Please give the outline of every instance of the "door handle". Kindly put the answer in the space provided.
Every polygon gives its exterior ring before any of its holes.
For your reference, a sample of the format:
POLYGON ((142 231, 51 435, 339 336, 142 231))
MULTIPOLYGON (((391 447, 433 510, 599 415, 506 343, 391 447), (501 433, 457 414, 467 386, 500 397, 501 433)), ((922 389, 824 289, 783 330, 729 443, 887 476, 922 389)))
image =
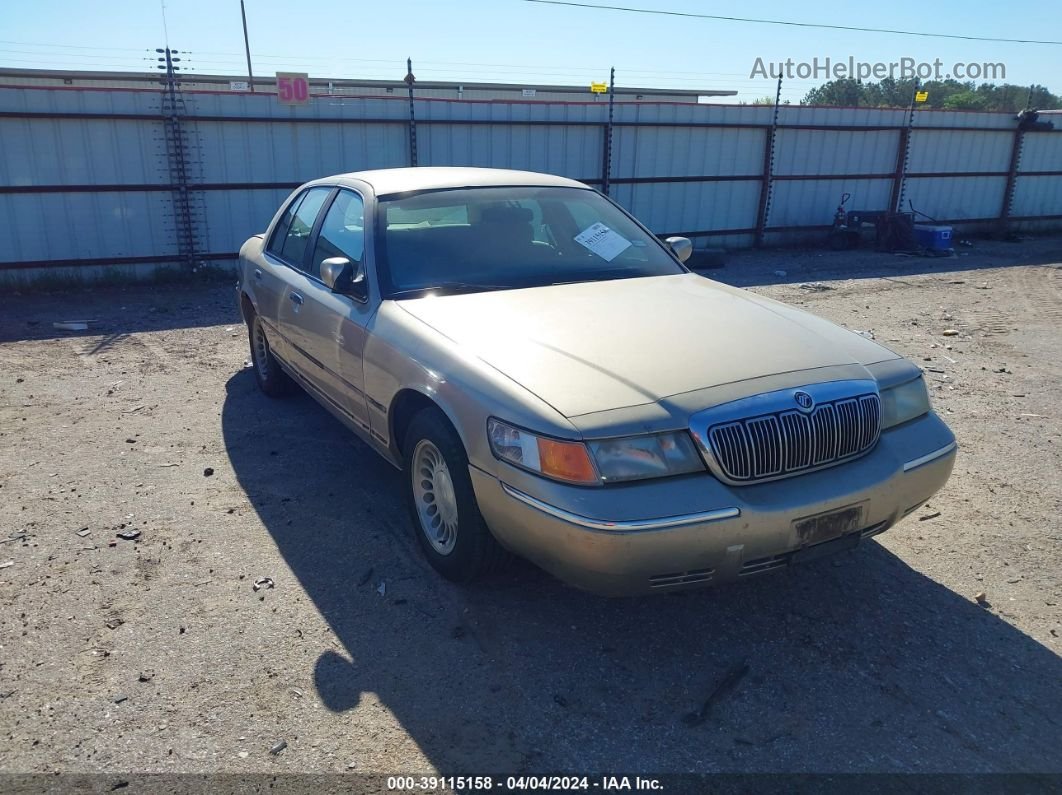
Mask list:
POLYGON ((260 281, 262 279, 263 275, 262 270, 259 268, 255 268, 254 273, 255 279, 260 281))
POLYGON ((304 304, 304 299, 302 295, 296 292, 289 293, 289 298, 295 305, 300 306, 304 304))

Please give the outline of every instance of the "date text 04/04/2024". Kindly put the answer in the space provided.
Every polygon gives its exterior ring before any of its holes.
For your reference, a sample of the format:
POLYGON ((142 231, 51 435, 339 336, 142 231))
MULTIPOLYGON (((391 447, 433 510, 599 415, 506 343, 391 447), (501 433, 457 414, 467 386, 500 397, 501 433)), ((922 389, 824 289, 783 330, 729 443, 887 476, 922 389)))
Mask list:
POLYGON ((660 791, 664 788, 658 779, 635 776, 605 776, 592 778, 587 776, 524 776, 508 776, 504 779, 487 776, 390 776, 387 780, 388 790, 413 792, 454 790, 459 791, 528 791, 549 792, 574 790, 625 791, 660 791))

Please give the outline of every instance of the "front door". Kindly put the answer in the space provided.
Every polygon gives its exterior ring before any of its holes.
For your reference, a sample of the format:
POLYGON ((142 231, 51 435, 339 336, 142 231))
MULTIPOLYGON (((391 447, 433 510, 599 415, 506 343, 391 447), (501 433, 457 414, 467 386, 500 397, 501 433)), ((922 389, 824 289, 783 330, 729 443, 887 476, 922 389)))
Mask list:
POLYGON ((300 298, 281 310, 289 314, 282 324, 291 327, 289 336, 300 349, 300 359, 308 377, 325 398, 365 430, 369 431, 367 408, 363 392, 363 357, 367 334, 366 328, 372 313, 369 303, 352 296, 334 293, 320 280, 320 265, 326 258, 345 257, 356 267, 364 259, 364 202, 354 190, 340 188, 331 201, 317 231, 303 269, 292 278, 292 289, 300 298))

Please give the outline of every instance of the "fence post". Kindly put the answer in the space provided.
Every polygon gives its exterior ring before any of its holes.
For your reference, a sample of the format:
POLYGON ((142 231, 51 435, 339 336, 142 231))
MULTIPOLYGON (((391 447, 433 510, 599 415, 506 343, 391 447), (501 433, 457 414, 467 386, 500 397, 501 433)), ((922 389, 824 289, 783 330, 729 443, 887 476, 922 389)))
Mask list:
POLYGON ((602 172, 602 192, 609 196, 610 188, 614 109, 614 86, 615 70, 613 66, 610 71, 608 120, 605 132, 602 172))
POLYGON ((418 164, 416 121, 415 116, 413 85, 415 81, 415 77, 412 72, 411 58, 407 58, 407 74, 404 80, 408 86, 409 108, 409 141, 410 163, 415 168, 418 164))
MULTIPOLYGON (((1012 209, 1017 179, 1019 175, 1020 163, 1024 140, 1026 114, 1017 115, 1018 123, 1014 133, 1006 183, 1000 215, 1001 226, 1005 228, 1012 209)), ((1025 109, 1026 113, 1031 109, 1033 94, 1033 86, 1030 86, 1025 109)))
POLYGON ((754 246, 758 248, 763 245, 765 238, 765 230, 769 214, 773 179, 774 154, 779 112, 782 79, 780 75, 777 84, 775 102, 772 123, 765 137, 762 170, 761 185, 754 240, 754 246))
POLYGON ((1015 131, 1013 139, 1006 184, 1000 215, 1000 220, 1005 224, 1011 213, 1019 170, 1024 138, 1024 130, 1019 126, 1015 131))
POLYGON ((916 96, 919 90, 919 81, 916 77, 906 125, 900 131, 898 142, 896 162, 893 175, 893 185, 890 200, 890 206, 893 212, 901 212, 906 189, 906 175, 909 163, 911 140, 916 103, 916 96))
POLYGON ((180 53, 167 47, 156 49, 157 53, 165 54, 157 60, 164 62, 158 69, 165 69, 160 107, 163 122, 168 166, 173 198, 174 228, 179 258, 191 269, 196 266, 197 241, 192 199, 189 188, 189 170, 188 149, 181 118, 184 111, 184 100, 178 89, 179 83, 177 71, 181 68, 175 64, 180 58, 174 57, 180 53))

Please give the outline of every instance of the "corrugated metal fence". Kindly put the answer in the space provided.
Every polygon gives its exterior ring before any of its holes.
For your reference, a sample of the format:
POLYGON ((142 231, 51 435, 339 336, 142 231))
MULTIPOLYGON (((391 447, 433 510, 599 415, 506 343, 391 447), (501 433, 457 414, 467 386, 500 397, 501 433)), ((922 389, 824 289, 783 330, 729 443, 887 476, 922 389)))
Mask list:
MULTIPOLYGON (((828 228, 841 192, 852 193, 851 209, 886 209, 900 201, 945 223, 1062 226, 1062 131, 1020 131, 1010 114, 918 111, 910 125, 905 110, 780 107, 775 128, 773 107, 638 103, 616 103, 611 163, 605 157, 609 113, 604 103, 487 102, 420 99, 415 102, 419 165, 477 165, 551 172, 601 186, 608 168, 610 194, 659 234, 681 234, 694 238, 698 246, 771 244, 828 228)), ((182 225, 189 228, 195 261, 231 261, 245 238, 263 229, 284 197, 301 182, 330 173, 409 165, 408 103, 405 99, 316 96, 307 107, 280 106, 273 94, 185 93, 172 116, 161 92, 147 90, 0 88, 0 273, 36 268, 140 266, 189 261, 181 244, 182 225), (174 134, 181 139, 181 170, 175 170, 174 134)))

